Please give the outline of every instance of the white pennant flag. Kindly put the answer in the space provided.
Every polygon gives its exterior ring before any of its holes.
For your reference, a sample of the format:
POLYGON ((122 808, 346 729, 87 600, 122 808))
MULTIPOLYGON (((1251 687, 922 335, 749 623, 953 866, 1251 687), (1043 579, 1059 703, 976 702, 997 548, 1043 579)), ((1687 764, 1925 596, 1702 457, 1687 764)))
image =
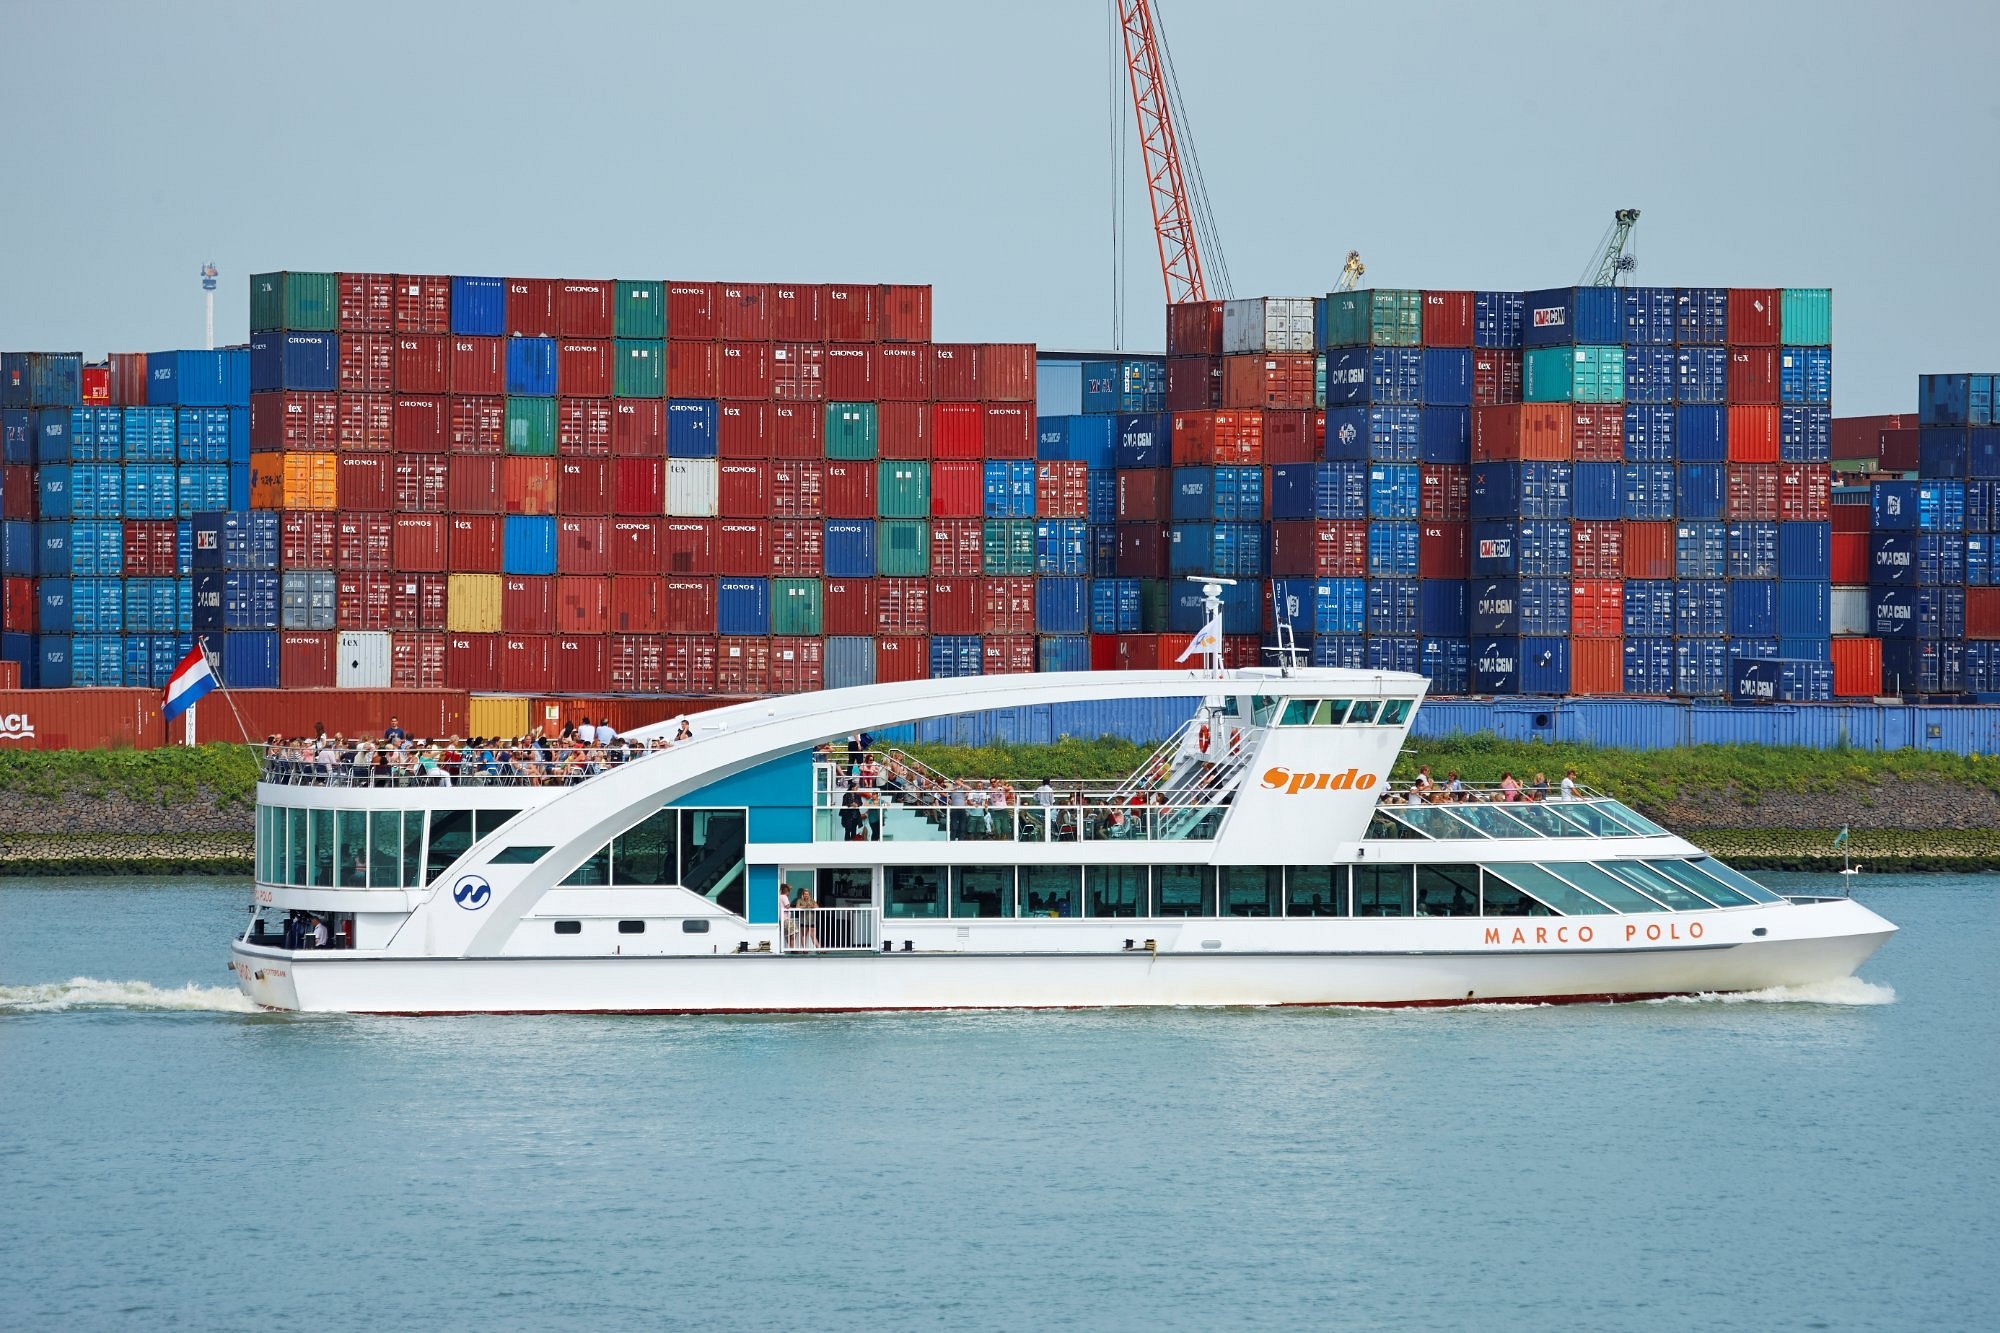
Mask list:
POLYGON ((1223 635, 1222 618, 1218 611, 1190 641, 1176 661, 1185 662, 1191 657, 1221 652, 1223 635))

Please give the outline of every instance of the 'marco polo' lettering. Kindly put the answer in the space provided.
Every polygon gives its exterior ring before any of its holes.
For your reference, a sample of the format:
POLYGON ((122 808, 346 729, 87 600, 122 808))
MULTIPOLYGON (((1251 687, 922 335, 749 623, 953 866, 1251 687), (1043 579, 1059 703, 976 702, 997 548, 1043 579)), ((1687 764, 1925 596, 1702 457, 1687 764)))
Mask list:
POLYGON ((1265 771, 1261 778, 1261 786, 1271 790, 1283 789, 1288 795, 1310 790, 1366 790, 1376 786, 1377 777, 1370 773, 1363 773, 1352 767, 1340 773, 1314 772, 1296 772, 1280 767, 1274 767, 1265 771))

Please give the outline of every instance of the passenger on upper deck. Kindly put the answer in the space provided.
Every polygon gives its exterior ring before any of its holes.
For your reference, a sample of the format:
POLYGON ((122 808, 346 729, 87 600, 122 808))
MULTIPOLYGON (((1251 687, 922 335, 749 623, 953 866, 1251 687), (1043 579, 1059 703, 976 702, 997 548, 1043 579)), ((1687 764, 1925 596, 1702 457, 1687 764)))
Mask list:
POLYGON ((1536 801, 1543 801, 1547 799, 1549 792, 1549 785, 1545 772, 1538 770, 1534 775, 1529 791, 1529 799, 1536 801))
POLYGON ((1560 799, 1567 801, 1577 799, 1576 769, 1568 768, 1560 784, 1560 799))

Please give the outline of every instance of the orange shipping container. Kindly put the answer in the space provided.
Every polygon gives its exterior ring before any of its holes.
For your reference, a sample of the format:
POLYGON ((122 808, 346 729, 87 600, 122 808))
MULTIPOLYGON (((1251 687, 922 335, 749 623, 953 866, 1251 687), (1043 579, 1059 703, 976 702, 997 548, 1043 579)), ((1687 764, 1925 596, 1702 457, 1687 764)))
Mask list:
MULTIPOLYGON (((1081 519, 1088 517, 1088 465, 1080 462, 1047 461, 1037 464, 1036 517, 1081 519)), ((933 512, 946 512, 935 509, 935 479, 933 485, 933 512)))
POLYGON ((1871 637, 1837 636, 1831 639, 1831 660, 1834 674, 1833 695, 1840 697, 1872 698, 1881 695, 1882 677, 1881 640, 1871 637))
POLYGON ((1572 582, 1570 633, 1576 638, 1616 638, 1623 633, 1624 586, 1622 579, 1577 579, 1572 582))
POLYGON ((1600 695, 1621 693, 1623 689, 1624 654, 1622 637, 1572 637, 1570 641, 1571 674, 1570 687, 1572 693, 1580 695, 1600 695))
POLYGON ((1624 526, 1623 572, 1626 579, 1672 579, 1675 571, 1675 543, 1676 525, 1671 522, 1626 522, 1624 526))
POLYGON ((254 508, 293 510, 332 510, 338 508, 338 455, 330 452, 254 453, 251 458, 251 503, 254 508))
POLYGON ((1265 355, 1267 354, 1227 356, 1223 360, 1223 407, 1239 409, 1311 409, 1315 402, 1316 357, 1309 354, 1265 355))
POLYGON ((1258 411, 1191 411, 1174 414, 1171 430, 1171 460, 1174 465, 1260 465, 1263 461, 1263 414, 1258 411))
POLYGON ((1472 456, 1473 461, 1566 460, 1573 458, 1573 408, 1567 403, 1506 404, 1476 407, 1472 411, 1472 456))
POLYGON ((501 491, 502 511, 507 514, 528 515, 550 515, 555 512, 558 462, 556 458, 518 455, 508 455, 501 462, 501 491))
POLYGON ((1780 409, 1774 405, 1732 403, 1727 409, 1727 456, 1729 461, 1740 463, 1775 463, 1779 461, 1779 427, 1780 409))

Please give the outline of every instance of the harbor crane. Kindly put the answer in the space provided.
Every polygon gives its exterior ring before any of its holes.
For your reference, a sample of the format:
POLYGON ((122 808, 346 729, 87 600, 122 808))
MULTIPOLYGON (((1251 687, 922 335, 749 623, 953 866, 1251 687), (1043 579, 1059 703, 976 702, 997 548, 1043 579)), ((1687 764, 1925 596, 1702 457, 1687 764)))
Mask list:
POLYGON ((1637 268, 1636 256, 1626 252, 1631 234, 1640 216, 1640 210, 1632 207, 1615 210, 1613 222, 1601 240, 1580 280, 1579 285, 1600 287, 1617 286, 1637 268))
POLYGON ((1125 71, 1132 100, 1167 300, 1169 304, 1209 300, 1212 286, 1216 296, 1226 298, 1231 294, 1228 274, 1163 30, 1150 0, 1113 0, 1123 43, 1125 71))

